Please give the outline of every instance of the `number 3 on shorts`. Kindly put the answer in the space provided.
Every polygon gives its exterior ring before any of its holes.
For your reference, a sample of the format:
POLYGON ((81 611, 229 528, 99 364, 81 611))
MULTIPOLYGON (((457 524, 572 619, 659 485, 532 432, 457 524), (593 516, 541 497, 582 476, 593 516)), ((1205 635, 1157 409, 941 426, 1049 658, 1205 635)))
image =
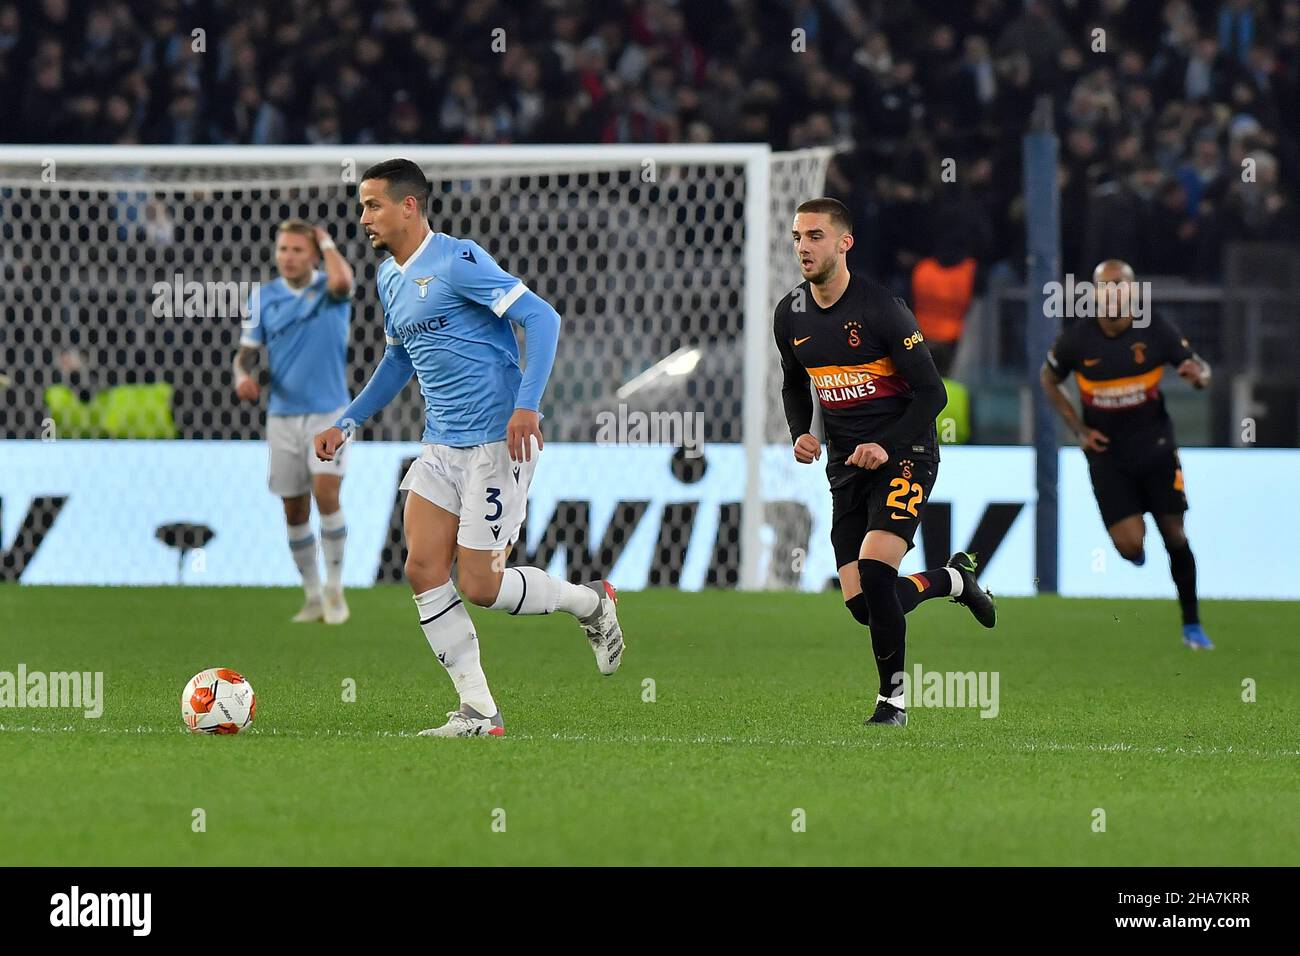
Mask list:
POLYGON ((495 521, 501 517, 503 510, 503 506, 500 500, 501 489, 497 488, 486 488, 486 499, 487 503, 494 506, 494 510, 485 516, 486 521, 495 521))

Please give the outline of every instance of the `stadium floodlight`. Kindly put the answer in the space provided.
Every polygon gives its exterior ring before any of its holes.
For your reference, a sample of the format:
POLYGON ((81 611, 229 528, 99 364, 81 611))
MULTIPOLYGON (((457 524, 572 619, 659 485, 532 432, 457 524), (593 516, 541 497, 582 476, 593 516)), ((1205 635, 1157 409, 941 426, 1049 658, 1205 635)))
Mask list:
POLYGON ((652 388, 663 383, 665 379, 681 378, 690 374, 698 366, 702 353, 698 347, 684 346, 658 362, 618 388, 616 394, 619 399, 628 399, 643 390, 652 388))

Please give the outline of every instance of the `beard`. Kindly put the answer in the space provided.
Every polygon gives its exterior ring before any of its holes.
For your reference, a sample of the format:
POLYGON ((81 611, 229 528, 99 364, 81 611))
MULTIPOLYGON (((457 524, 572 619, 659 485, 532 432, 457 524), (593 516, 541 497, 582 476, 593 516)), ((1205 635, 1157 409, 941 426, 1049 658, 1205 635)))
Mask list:
POLYGON ((823 264, 816 272, 808 276, 808 281, 813 285, 820 285, 824 284, 836 275, 838 263, 836 258, 832 258, 823 264))

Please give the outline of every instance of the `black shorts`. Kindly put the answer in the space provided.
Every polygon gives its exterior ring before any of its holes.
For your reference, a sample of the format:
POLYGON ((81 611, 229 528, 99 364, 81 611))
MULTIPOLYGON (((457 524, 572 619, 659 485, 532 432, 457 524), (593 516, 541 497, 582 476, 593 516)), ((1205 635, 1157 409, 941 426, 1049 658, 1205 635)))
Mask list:
POLYGON ((1104 525, 1108 528, 1124 518, 1149 512, 1154 515, 1181 514, 1188 509, 1180 460, 1175 447, 1139 463, 1129 463, 1115 458, 1108 452, 1088 454, 1088 460, 1091 482, 1104 525))
POLYGON ((869 470, 846 464, 833 465, 828 471, 833 502, 831 536, 837 568, 857 561, 864 538, 869 530, 884 530, 903 538, 911 549, 915 533, 937 475, 938 462, 904 458, 892 459, 877 469, 869 470))

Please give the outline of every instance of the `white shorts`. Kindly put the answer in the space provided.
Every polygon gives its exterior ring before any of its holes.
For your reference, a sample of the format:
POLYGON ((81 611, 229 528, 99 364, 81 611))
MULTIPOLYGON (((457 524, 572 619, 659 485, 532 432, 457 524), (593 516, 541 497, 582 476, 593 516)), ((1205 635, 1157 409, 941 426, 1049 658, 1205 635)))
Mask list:
POLYGON ((345 443, 337 452, 334 461, 327 462, 317 459, 314 449, 314 436, 334 424, 343 409, 334 412, 299 415, 267 415, 267 438, 269 450, 268 484, 271 492, 282 498, 296 497, 309 493, 312 487, 312 476, 325 474, 343 477, 346 469, 346 454, 350 443, 345 443))
POLYGON ((540 454, 534 443, 531 461, 511 462, 505 441, 463 448, 427 443, 402 480, 400 488, 414 493, 460 518, 457 540, 459 546, 472 550, 497 551, 515 543, 526 515, 528 490, 540 454))

